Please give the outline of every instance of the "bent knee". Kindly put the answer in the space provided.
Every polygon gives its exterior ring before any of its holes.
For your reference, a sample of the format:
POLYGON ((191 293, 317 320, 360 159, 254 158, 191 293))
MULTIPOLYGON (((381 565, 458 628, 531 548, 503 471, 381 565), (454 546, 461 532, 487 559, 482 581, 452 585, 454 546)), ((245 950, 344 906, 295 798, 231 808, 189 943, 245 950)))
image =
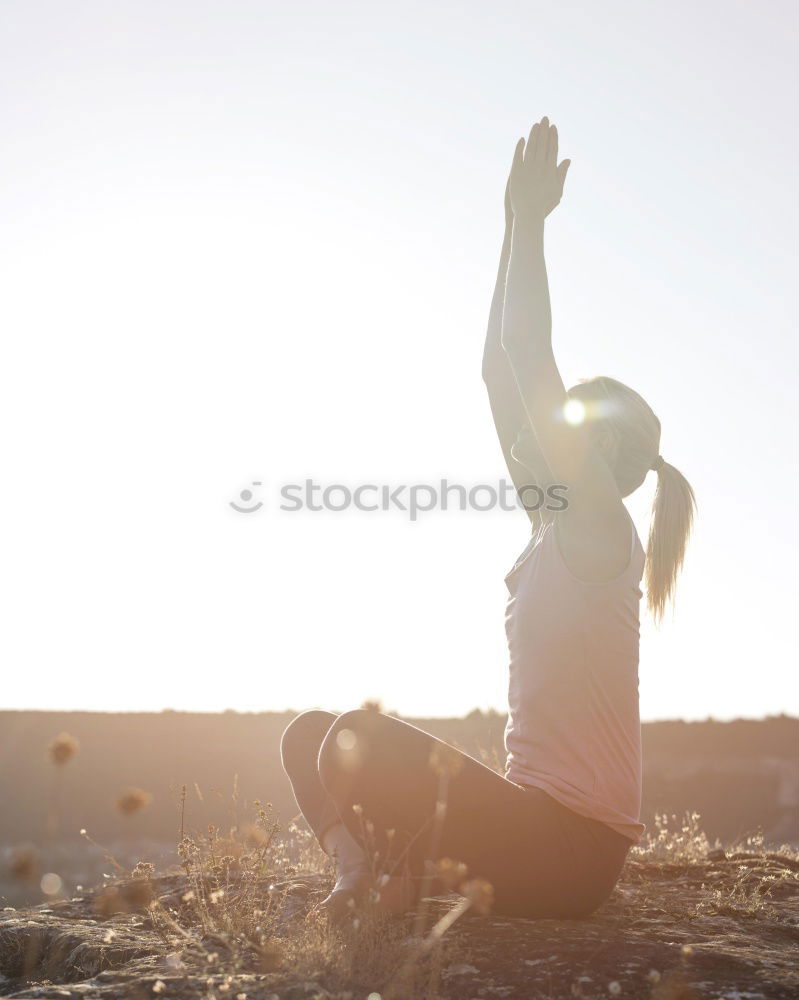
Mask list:
POLYGON ((327 741, 331 743, 335 741, 338 746, 345 749, 351 744, 359 742, 367 743, 397 723, 397 721, 378 712, 367 709, 355 709, 343 713, 334 719, 329 732, 327 741))
POLYGON ((300 753, 304 758, 311 749, 316 753, 325 735, 337 718, 333 713, 317 710, 308 710, 295 717, 282 734, 280 746, 281 757, 284 768, 289 769, 294 759, 300 753))
POLYGON ((321 745, 318 762, 320 777, 323 784, 327 787, 334 783, 337 776, 343 773, 352 774, 360 770, 368 759, 368 749, 373 737, 390 722, 389 718, 371 710, 358 709, 346 712, 337 717, 327 732, 321 745))

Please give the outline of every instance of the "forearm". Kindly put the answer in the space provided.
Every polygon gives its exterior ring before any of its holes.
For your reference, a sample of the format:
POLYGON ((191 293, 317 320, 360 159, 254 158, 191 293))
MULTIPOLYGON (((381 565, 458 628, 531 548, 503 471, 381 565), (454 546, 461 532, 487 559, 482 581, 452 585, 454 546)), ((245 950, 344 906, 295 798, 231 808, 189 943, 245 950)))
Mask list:
POLYGON ((551 308, 544 253, 544 216, 531 215, 515 221, 512 234, 501 326, 501 343, 511 361, 520 352, 533 355, 551 350, 551 308))
POLYGON ((507 365, 502 344, 502 320, 506 288, 507 274, 511 250, 512 218, 506 224, 495 287, 491 303, 482 363, 482 371, 484 380, 488 378, 498 365, 507 365))

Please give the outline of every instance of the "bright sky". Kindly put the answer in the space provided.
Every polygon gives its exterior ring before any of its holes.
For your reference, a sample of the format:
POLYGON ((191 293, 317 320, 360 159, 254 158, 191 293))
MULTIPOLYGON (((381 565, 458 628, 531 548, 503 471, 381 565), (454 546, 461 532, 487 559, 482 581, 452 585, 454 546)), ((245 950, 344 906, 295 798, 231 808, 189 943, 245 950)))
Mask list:
MULTIPOLYGON (((607 373, 640 390, 663 420, 662 453, 694 482, 701 510, 674 614, 659 630, 643 619, 640 676, 642 718, 799 714, 795 648, 797 528, 796 165, 797 9, 791 2, 525 3, 86 2, 15 0, 0 11, 2 329, 2 656, 4 707, 106 710, 348 708, 379 696, 388 709, 418 715, 450 715, 506 703, 505 574, 528 541, 523 512, 429 512, 413 524, 400 512, 291 513, 278 511, 280 486, 311 478, 321 484, 495 483, 505 474, 480 376, 482 344, 502 231, 502 194, 515 140, 545 113, 559 126, 562 155, 573 159, 562 204, 548 220, 546 240, 556 351, 565 381, 607 373), (265 506, 253 514, 237 514, 228 504, 247 486, 265 506)), ((652 483, 630 503, 643 538, 652 483)))

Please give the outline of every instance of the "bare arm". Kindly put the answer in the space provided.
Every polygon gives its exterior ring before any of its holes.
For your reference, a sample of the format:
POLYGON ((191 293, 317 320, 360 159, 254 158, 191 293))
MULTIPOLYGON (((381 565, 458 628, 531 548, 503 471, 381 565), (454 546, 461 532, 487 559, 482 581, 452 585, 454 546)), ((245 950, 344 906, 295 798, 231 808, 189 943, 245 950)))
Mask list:
POLYGON ((508 265, 510 257, 513 219, 508 182, 505 194, 505 229, 496 282, 490 310, 482 366, 482 377, 487 389, 493 418, 500 444, 508 471, 534 528, 539 524, 540 514, 534 508, 536 497, 523 492, 525 486, 548 483, 552 480, 537 441, 529 425, 517 384, 502 342, 502 321, 508 265))
MULTIPOLYGON (((508 180, 506 187, 504 207, 505 215, 505 227, 496 281, 490 309, 487 332, 483 356, 483 364, 482 368, 483 378, 486 382, 507 366, 507 359, 501 342, 502 320, 508 264, 510 255, 513 220, 508 180)), ((523 415, 523 409, 519 399, 519 410, 523 415)))
POLYGON ((523 407, 546 461, 558 482, 569 486, 569 508, 558 518, 558 532, 566 561, 581 579, 610 579, 625 566, 629 548, 629 523, 611 470, 595 442, 596 427, 588 420, 573 427, 563 417, 568 396, 553 355, 551 335, 552 319, 544 252, 544 219, 559 204, 570 160, 557 165, 557 131, 545 117, 533 127, 526 145, 521 139, 516 147, 510 181, 510 190, 514 219, 503 312, 501 340, 518 387, 523 407))

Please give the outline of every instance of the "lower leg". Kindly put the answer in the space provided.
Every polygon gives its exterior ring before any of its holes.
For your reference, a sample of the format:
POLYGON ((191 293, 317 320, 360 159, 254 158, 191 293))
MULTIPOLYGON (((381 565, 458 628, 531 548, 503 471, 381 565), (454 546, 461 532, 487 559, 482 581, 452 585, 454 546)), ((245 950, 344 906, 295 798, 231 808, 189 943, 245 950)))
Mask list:
POLYGON ((280 750, 284 769, 290 781, 296 802, 311 829, 319 840, 327 827, 341 821, 336 808, 322 784, 319 776, 318 759, 320 748, 326 734, 338 717, 332 713, 314 710, 305 712, 297 716, 283 733, 280 750))
POLYGON ((337 718, 334 714, 320 711, 308 711, 295 718, 284 733, 281 743, 281 755, 284 768, 289 778, 299 808, 318 840, 322 849, 333 861, 337 879, 334 892, 360 893, 367 888, 370 870, 364 850, 343 824, 334 803, 321 783, 318 767, 319 750, 326 734, 337 718))
POLYGON ((337 878, 334 891, 346 891, 356 893, 362 891, 364 886, 370 879, 370 867, 364 849, 352 836, 341 821, 327 828, 320 838, 321 849, 333 860, 337 878))
MULTIPOLYGON (((419 879, 426 873, 426 861, 437 858, 443 815, 439 815, 437 804, 442 792, 441 769, 434 750, 444 759, 451 753, 464 762, 470 759, 415 727, 396 719, 373 712, 360 710, 341 715, 326 735, 319 756, 320 779, 338 808, 341 819, 359 843, 366 842, 378 870, 385 874, 405 873, 419 879)), ((488 770, 471 760, 482 771, 488 770)))

